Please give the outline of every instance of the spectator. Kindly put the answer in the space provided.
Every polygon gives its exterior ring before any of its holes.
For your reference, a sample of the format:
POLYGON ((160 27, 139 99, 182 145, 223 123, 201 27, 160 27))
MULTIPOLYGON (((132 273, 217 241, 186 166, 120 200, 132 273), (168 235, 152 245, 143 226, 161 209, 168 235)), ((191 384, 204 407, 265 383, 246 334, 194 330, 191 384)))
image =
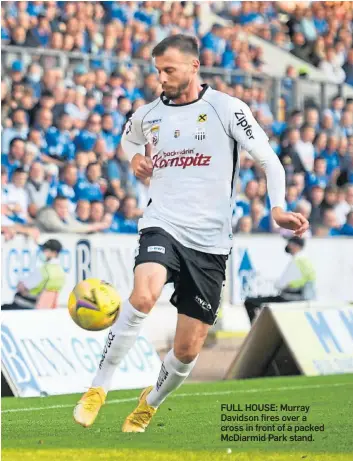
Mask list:
POLYGON ((337 186, 335 186, 329 185, 325 190, 323 203, 322 201, 322 207, 324 211, 327 209, 334 209, 337 203, 338 199, 338 190, 337 186))
POLYGON ((113 115, 107 113, 102 116, 102 131, 101 135, 104 141, 105 145, 105 151, 108 158, 113 158, 115 150, 120 142, 121 136, 117 134, 117 130, 114 130, 114 126, 113 115))
POLYGON ((338 141, 336 136, 330 136, 328 139, 327 147, 322 154, 322 157, 326 159, 327 165, 327 176, 331 176, 335 169, 339 168, 339 157, 337 151, 337 147, 338 141))
POLYGON ((53 189, 51 192, 51 199, 48 204, 52 203, 53 199, 57 196, 66 197, 69 201, 69 209, 71 213, 75 209, 77 200, 76 189, 78 186, 78 179, 77 168, 74 164, 69 164, 64 167, 62 174, 62 179, 58 184, 56 190, 53 189))
POLYGON ((312 227, 316 228, 315 227, 321 223, 322 223, 323 211, 324 189, 320 184, 313 186, 310 191, 310 200, 312 207, 309 221, 312 227))
POLYGON ((136 88, 136 77, 134 73, 135 72, 129 71, 127 72, 126 72, 123 78, 123 89, 125 93, 125 96, 133 102, 137 99, 139 98, 143 98, 142 94, 138 88, 136 88))
POLYGON ((311 63, 312 64, 316 67, 319 67, 322 61, 324 61, 326 57, 326 50, 324 38, 320 35, 316 40, 311 51, 309 55, 309 59, 311 63))
POLYGON ((137 221, 138 221, 137 212, 138 211, 136 198, 131 196, 126 196, 123 202, 122 207, 122 213, 116 214, 113 219, 111 230, 114 232, 122 233, 135 234, 138 232, 137 221))
POLYGON ((262 220, 266 214, 264 205, 260 200, 256 199, 254 199, 252 203, 250 208, 251 224, 252 232, 256 233, 259 232, 263 232, 263 230, 261 227, 262 220))
POLYGON ((5 128, 2 134, 2 154, 8 154, 9 150, 10 142, 15 138, 26 139, 29 130, 27 117, 25 111, 19 108, 18 108, 13 111, 11 118, 12 122, 12 127, 5 128))
POLYGON ((293 47, 291 51, 292 54, 298 58, 308 62, 310 61, 311 49, 311 47, 307 44, 306 44, 304 35, 300 32, 296 32, 294 35, 293 40, 293 47))
POLYGON ((282 145, 281 153, 279 157, 281 162, 286 170, 287 177, 297 172, 305 172, 306 170, 304 166, 301 158, 299 155, 297 147, 300 140, 300 132, 295 128, 291 128, 285 136, 283 140, 282 145))
POLYGON ((287 188, 286 193, 286 197, 287 211, 294 211, 297 205, 298 201, 298 190, 296 186, 294 185, 289 185, 287 188))
POLYGON ((20 167, 24 157, 25 153, 25 141, 20 138, 13 138, 10 143, 9 147, 9 151, 8 155, 2 153, 2 164, 7 168, 8 174, 8 179, 11 179, 13 173, 16 169, 20 167))
POLYGON ((253 180, 250 180, 246 185, 245 189, 244 194, 236 203, 237 208, 242 210, 242 216, 246 216, 250 214, 250 207, 251 201, 257 197, 258 189, 258 185, 257 181, 253 180))
POLYGON ((39 161, 32 163, 30 167, 28 181, 25 187, 27 192, 29 205, 28 210, 31 217, 35 218, 37 213, 39 209, 43 208, 47 203, 49 192, 50 187, 49 182, 44 179, 45 175, 43 166, 39 161))
POLYGON ((327 208, 323 213, 323 225, 327 227, 329 229, 328 234, 330 236, 336 236, 340 235, 340 227, 334 210, 330 208, 327 208))
POLYGON ((323 153, 327 146, 327 135, 325 132, 321 131, 321 132, 317 134, 314 141, 314 145, 315 157, 318 157, 323 153))
POLYGON ((58 125, 58 129, 53 126, 48 129, 45 135, 45 139, 47 146, 47 156, 51 158, 51 162, 63 167, 64 162, 69 162, 74 159, 75 151, 75 146, 72 140, 72 129, 73 123, 71 118, 68 114, 64 113, 59 118, 58 125))
POLYGON ((90 219, 91 211, 91 203, 87 200, 80 200, 77 202, 76 209, 76 218, 79 222, 84 223, 88 223, 90 219))
POLYGON ((337 136, 346 138, 347 137, 353 136, 353 112, 346 110, 341 113, 343 114, 342 115, 339 124, 336 130, 337 136))
POLYGON ((326 78, 335 83, 343 83, 346 77, 343 69, 339 64, 336 53, 334 48, 327 48, 326 54, 326 58, 320 62, 319 68, 323 71, 326 78))
POLYGON ((304 13, 303 17, 300 22, 300 28, 306 40, 306 41, 311 42, 315 41, 317 37, 317 32, 311 9, 307 8, 304 13))
POLYGON ((105 211, 110 214, 114 216, 118 211, 120 207, 120 200, 114 195, 106 195, 104 202, 105 211))
POLYGON ((350 85, 353 86, 353 48, 352 48, 348 51, 346 60, 342 67, 343 70, 346 76, 345 82, 350 85))
POLYGON ((307 174, 307 184, 309 189, 315 185, 318 185, 324 188, 328 185, 329 179, 326 173, 327 169, 327 163, 325 158, 321 157, 317 157, 314 162, 314 167, 313 172, 307 174))
POLYGON ((94 201, 100 201, 103 199, 103 195, 101 189, 100 179, 102 175, 101 165, 97 162, 93 162, 95 163, 90 163, 87 167, 87 179, 79 181, 77 185, 75 190, 77 195, 77 200, 85 199, 91 202, 94 201))
POLYGON ((304 124, 301 130, 301 139, 298 140, 296 144, 296 150, 299 156, 301 163, 303 166, 305 171, 310 172, 313 170, 314 160, 315 155, 313 143, 315 136, 315 129, 308 124, 304 124))
POLYGON ((54 200, 52 207, 43 208, 43 209, 39 211, 36 221, 37 226, 44 232, 65 233, 80 233, 84 234, 88 233, 101 231, 107 228, 107 224, 104 222, 89 224, 80 223, 69 211, 69 202, 67 198, 59 196, 57 196, 54 200))
POLYGON ((252 220, 251 216, 244 216, 239 219, 236 229, 236 233, 243 234, 248 234, 252 233, 252 220))
POLYGON ((89 116, 86 124, 86 128, 79 133, 74 140, 74 144, 77 151, 83 151, 87 152, 92 150, 99 136, 101 129, 101 118, 99 114, 94 113, 89 116))
POLYGON ((335 212, 337 217, 338 223, 343 226, 346 221, 348 214, 352 212, 353 210, 353 184, 349 185, 346 185, 345 189, 345 200, 342 202, 338 203, 335 207, 335 212))
POLYGON ((348 213, 347 218, 345 224, 341 227, 340 231, 340 235, 353 237, 353 213, 352 211, 348 213))
POLYGON ((8 207, 12 212, 12 215, 8 217, 15 223, 22 224, 26 224, 28 220, 28 195, 25 189, 27 178, 27 174, 22 168, 18 168, 14 171, 11 183, 7 185, 7 198, 6 203, 8 207))
POLYGON ((97 201, 93 201, 91 202, 91 206, 89 222, 94 223, 99 223, 103 221, 104 215, 104 206, 103 202, 97 201))

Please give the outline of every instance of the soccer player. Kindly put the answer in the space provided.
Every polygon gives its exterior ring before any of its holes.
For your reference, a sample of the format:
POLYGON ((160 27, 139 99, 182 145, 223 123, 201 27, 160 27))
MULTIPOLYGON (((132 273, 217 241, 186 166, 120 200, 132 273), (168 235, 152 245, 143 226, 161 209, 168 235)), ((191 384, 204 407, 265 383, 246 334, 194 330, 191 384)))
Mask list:
POLYGON ((134 287, 129 299, 124 302, 119 316, 112 328, 98 370, 91 387, 76 405, 73 416, 76 422, 86 427, 92 425, 109 391, 114 371, 134 343, 148 314, 156 303, 166 282, 174 282, 175 290, 170 302, 179 310, 173 349, 165 356, 156 385, 143 390, 137 407, 126 419, 121 430, 125 432, 144 432, 158 408, 169 395, 183 383, 193 369, 210 327, 217 318, 222 286, 225 279, 226 262, 232 245, 232 228, 231 223, 239 165, 239 150, 245 148, 265 170, 273 218, 279 226, 293 230, 295 235, 301 236, 308 228, 308 222, 301 214, 284 211, 285 195, 285 174, 277 156, 270 146, 266 135, 254 118, 248 106, 240 100, 201 84, 198 75, 200 65, 197 41, 193 36, 175 35, 165 39, 156 46, 152 52, 164 92, 158 99, 138 109, 126 125, 121 145, 129 158, 135 175, 142 180, 151 176, 148 205, 139 223, 140 237, 134 272, 134 287), (145 156, 145 147, 149 143, 152 148, 151 156, 145 156))

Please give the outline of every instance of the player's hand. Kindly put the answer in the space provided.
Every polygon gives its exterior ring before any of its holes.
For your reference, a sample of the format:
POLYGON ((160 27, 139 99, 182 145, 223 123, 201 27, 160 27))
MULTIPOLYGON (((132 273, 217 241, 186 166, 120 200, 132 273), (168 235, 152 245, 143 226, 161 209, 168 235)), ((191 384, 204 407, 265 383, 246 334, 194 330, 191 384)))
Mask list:
POLYGON ((136 177, 142 180, 144 180, 152 176, 153 170, 153 166, 151 158, 140 154, 136 154, 132 159, 131 162, 131 166, 136 177))
POLYGON ((279 207, 272 208, 272 214, 273 218, 278 225, 283 228, 293 230, 295 235, 301 237, 309 228, 309 224, 307 219, 300 213, 289 212, 285 212, 284 210, 279 207))

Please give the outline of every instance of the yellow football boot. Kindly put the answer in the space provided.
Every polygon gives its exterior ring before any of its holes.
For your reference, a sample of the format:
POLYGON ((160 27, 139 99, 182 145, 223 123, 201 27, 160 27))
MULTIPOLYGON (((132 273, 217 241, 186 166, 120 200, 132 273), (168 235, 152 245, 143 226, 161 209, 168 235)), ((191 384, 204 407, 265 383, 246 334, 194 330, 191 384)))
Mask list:
POLYGON ((157 409, 147 404, 146 398, 153 388, 153 385, 145 389, 141 394, 139 399, 139 403, 137 407, 126 419, 122 427, 122 432, 144 432, 157 410, 157 409))
POLYGON ((73 417, 76 422, 84 427, 88 427, 93 424, 98 414, 101 407, 104 403, 106 398, 106 394, 101 386, 94 388, 90 388, 82 397, 77 404, 74 410, 73 417))

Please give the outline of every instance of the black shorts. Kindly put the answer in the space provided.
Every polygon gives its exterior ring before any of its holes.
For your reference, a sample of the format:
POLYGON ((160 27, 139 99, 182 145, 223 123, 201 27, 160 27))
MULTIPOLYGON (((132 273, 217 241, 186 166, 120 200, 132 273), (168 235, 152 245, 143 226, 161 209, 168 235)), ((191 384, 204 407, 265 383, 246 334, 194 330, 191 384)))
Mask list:
POLYGON ((148 262, 155 262, 167 267, 167 283, 174 282, 175 290, 170 301, 177 309, 179 313, 198 319, 207 324, 213 325, 217 317, 217 313, 220 303, 221 293, 225 278, 227 255, 216 255, 193 250, 182 245, 163 229, 156 227, 143 229, 140 233, 139 251, 135 259, 135 267, 140 264, 148 262))

